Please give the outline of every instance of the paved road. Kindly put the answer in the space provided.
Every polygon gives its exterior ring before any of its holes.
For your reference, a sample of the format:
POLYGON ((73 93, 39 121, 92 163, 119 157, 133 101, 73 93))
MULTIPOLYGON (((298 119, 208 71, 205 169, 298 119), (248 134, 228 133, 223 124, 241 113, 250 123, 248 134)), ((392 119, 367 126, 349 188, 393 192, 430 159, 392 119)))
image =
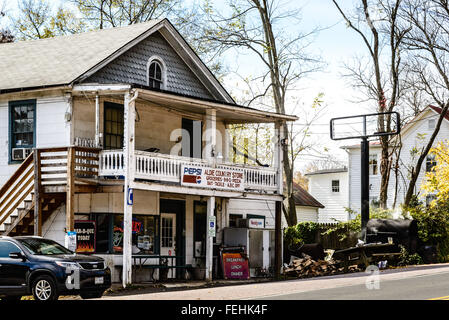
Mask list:
POLYGON ((388 300, 411 299, 421 299, 444 298, 449 299, 449 264, 412 267, 404 269, 387 270, 381 272, 377 279, 369 278, 369 274, 359 273, 328 277, 252 284, 180 291, 121 296, 107 296, 102 299, 125 300, 225 300, 279 299, 298 300, 323 299, 327 300, 336 299, 384 299, 388 300), (367 290, 367 280, 371 287, 375 287, 378 278, 379 289, 367 290))
POLYGON ((305 292, 273 295, 269 297, 263 297, 262 300, 266 299, 273 300, 425 300, 430 299, 449 300, 449 270, 441 273, 428 275, 419 275, 405 279, 385 280, 381 279, 378 289, 367 289, 366 284, 339 287, 337 288, 316 290, 305 292))

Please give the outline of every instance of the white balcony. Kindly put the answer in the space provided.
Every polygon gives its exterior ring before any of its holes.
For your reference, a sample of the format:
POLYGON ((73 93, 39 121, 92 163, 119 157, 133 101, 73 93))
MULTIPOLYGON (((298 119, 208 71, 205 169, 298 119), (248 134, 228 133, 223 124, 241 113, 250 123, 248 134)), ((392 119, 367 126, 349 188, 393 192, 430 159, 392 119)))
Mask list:
MULTIPOLYGON (((192 165, 196 167, 210 167, 210 165, 206 160, 167 155, 163 154, 139 151, 135 151, 135 171, 133 175, 136 180, 165 182, 181 184, 181 169, 183 165, 192 165)), ((275 193, 278 189, 277 171, 275 168, 250 166, 237 164, 225 163, 216 164, 215 168, 234 171, 239 171, 243 173, 243 189, 247 191, 275 193)), ((123 150, 106 150, 100 152, 99 177, 119 177, 124 175, 124 161, 123 150)))

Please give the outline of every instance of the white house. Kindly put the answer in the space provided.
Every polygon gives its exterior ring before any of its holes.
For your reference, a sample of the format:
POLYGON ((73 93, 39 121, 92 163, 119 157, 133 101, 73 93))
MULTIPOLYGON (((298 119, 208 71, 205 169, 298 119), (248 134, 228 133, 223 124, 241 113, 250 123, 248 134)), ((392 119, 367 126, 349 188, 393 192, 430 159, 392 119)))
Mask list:
POLYGON ((323 208, 319 208, 318 223, 334 223, 338 221, 348 221, 349 215, 345 208, 348 207, 349 186, 348 169, 345 167, 326 170, 320 170, 305 174, 309 180, 309 193, 320 203, 325 207, 323 208))
MULTIPOLYGON (((387 207, 391 208, 395 205, 396 209, 403 202, 406 194, 409 178, 409 169, 415 165, 420 151, 428 142, 433 132, 441 111, 439 107, 429 106, 402 128, 400 136, 402 144, 397 175, 394 168, 392 168, 388 191, 387 207)), ((343 147, 348 153, 349 191, 349 207, 355 211, 360 212, 361 183, 360 180, 360 144, 343 147)), ((379 199, 381 178, 380 173, 381 145, 377 142, 370 142, 370 166, 369 164, 370 195, 371 204, 376 204, 379 199)), ((421 187, 426 172, 430 170, 435 163, 433 158, 430 154, 423 165, 415 187, 415 194, 419 195, 423 201, 429 201, 431 197, 424 198, 421 187)), ((449 139, 449 116, 446 115, 433 145, 434 146, 440 142, 449 139)))
MULTIPOLYGON (((226 129, 230 124, 269 122, 277 128, 286 121, 294 121, 297 117, 262 111, 237 105, 223 87, 167 19, 128 26, 48 39, 2 44, 0 50, 0 149, 0 233, 4 235, 40 235, 64 243, 66 231, 73 231, 77 224, 92 223, 95 231, 94 243, 77 248, 103 256, 113 271, 113 281, 119 281, 119 269, 123 269, 123 284, 131 283, 132 254, 140 253, 154 256, 147 263, 157 263, 160 255, 176 256, 174 263, 179 266, 194 265, 199 261, 206 266, 206 278, 211 279, 215 248, 223 244, 223 231, 232 225, 232 215, 236 212, 266 217, 265 229, 276 230, 279 244, 283 182, 281 142, 283 138, 281 130, 276 130, 274 167, 259 167, 233 163, 226 129), (271 202, 271 206, 254 208, 254 201, 261 203, 271 202)), ((276 250, 272 247, 262 252, 264 267, 273 267, 273 260, 268 255, 276 250)), ((265 237, 261 246, 270 247, 265 237)))

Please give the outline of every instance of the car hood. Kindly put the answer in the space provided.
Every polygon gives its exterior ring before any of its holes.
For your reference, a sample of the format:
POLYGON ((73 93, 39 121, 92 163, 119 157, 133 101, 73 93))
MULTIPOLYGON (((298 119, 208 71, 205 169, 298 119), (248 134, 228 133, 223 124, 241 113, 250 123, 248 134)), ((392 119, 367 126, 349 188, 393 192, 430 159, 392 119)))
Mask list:
POLYGON ((50 261, 57 261, 78 262, 103 262, 104 260, 103 258, 95 256, 78 254, 66 255, 68 254, 62 254, 60 255, 40 255, 37 257, 50 261))

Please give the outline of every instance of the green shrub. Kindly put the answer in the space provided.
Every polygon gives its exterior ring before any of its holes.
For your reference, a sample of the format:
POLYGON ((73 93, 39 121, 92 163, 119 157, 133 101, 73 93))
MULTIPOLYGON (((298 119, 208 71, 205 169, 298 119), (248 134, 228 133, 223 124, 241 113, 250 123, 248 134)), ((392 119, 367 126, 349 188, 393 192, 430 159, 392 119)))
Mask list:
MULTIPOLYGON (((325 235, 329 235, 335 232, 339 234, 339 240, 343 241, 350 236, 350 232, 359 233, 361 232, 361 214, 359 214, 355 211, 349 208, 345 208, 346 212, 353 214, 357 214, 355 218, 346 222, 339 222, 334 226, 330 227, 321 234, 325 235)), ((387 209, 375 208, 370 208, 370 219, 392 219, 392 210, 387 209)))
POLYGON ((449 204, 445 201, 436 201, 434 205, 428 207, 416 199, 415 198, 411 205, 407 208, 403 208, 404 214, 410 216, 417 221, 418 229, 418 235, 421 242, 425 245, 433 245, 437 246, 438 252, 438 258, 440 262, 445 262, 449 261, 449 204))
POLYGON ((408 252, 404 246, 400 245, 399 244, 401 251, 400 250, 401 256, 400 254, 398 264, 399 266, 416 265, 424 263, 420 255, 416 253, 411 255, 408 252))
POLYGON ((312 222, 300 222, 295 226, 289 227, 285 229, 284 234, 284 244, 288 246, 296 246, 300 244, 309 243, 314 243, 316 238, 317 233, 319 229, 319 224, 312 222))

